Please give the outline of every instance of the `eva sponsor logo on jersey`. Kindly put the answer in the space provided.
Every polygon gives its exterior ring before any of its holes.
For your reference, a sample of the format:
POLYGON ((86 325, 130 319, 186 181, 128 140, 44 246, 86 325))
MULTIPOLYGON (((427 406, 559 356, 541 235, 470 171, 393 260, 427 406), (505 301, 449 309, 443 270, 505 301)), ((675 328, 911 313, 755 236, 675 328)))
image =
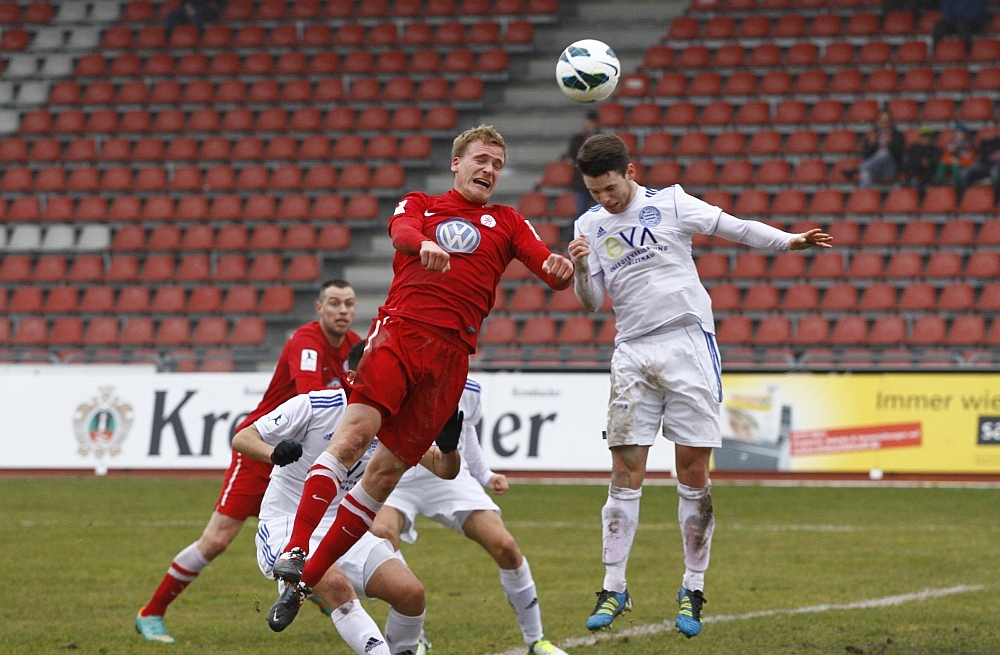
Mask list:
POLYGON ((478 229, 470 221, 456 217, 447 220, 439 224, 436 229, 436 239, 439 246, 447 252, 462 253, 468 254, 474 252, 478 247, 481 241, 481 235, 478 229))
POLYGON ((647 227, 634 227, 620 231, 606 238, 603 244, 607 255, 613 259, 617 259, 628 253, 640 248, 644 249, 650 246, 658 245, 656 238, 651 230, 647 227))

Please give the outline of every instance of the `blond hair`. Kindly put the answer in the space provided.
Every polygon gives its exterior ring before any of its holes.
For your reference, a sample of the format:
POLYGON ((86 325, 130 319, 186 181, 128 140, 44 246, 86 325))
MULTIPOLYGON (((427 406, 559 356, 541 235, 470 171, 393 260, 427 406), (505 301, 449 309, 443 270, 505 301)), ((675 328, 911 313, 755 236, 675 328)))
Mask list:
POLYGON ((456 137, 453 143, 452 155, 453 159, 462 157, 470 145, 477 141, 481 141, 486 144, 498 146, 503 150, 504 160, 506 159, 506 145, 504 139, 500 134, 493 126, 480 124, 479 126, 467 129, 456 137))

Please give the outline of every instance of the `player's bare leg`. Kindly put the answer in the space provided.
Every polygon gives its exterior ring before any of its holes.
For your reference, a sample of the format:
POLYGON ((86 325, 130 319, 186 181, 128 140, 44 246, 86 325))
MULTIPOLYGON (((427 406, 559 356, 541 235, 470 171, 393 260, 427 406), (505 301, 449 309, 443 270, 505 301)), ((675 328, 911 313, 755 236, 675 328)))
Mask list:
POLYGON ((465 535, 483 547, 498 564, 501 584, 507 598, 514 611, 530 654, 541 655, 557 655, 565 653, 544 638, 537 592, 528 562, 520 550, 514 538, 507 529, 498 513, 491 510, 479 510, 471 512, 461 528, 465 535))
POLYGON ((370 531, 376 536, 390 541, 395 550, 399 550, 400 536, 405 525, 406 518, 403 513, 392 507, 384 506, 377 514, 370 531))
POLYGON ((380 599, 391 605, 386 621, 385 635, 391 653, 414 653, 423 630, 425 615, 425 604, 424 587, 409 568, 400 559, 389 559, 378 567, 367 583, 366 592, 369 596, 380 599))
POLYGON ((704 576, 709 564, 712 537, 715 524, 709 475, 710 448, 675 445, 675 457, 678 482, 677 488, 679 497, 678 514, 684 550, 685 573, 678 597, 680 609, 676 622, 677 628, 689 638, 699 635, 702 627, 701 612, 704 601, 704 576))
POLYGON ((166 630, 163 619, 168 606, 200 573, 207 565, 225 550, 238 534, 244 524, 244 520, 238 520, 215 511, 197 541, 191 544, 177 554, 173 560, 170 567, 148 603, 140 609, 135 621, 136 630, 148 640, 169 643, 174 641, 166 630))
MULTIPOLYGON (((291 535, 283 553, 275 563, 274 572, 276 577, 290 583, 297 583, 301 578, 305 557, 308 552, 310 537, 336 496, 341 482, 346 478, 349 467, 358 461, 371 443, 382 422, 381 412, 376 408, 360 403, 347 405, 342 421, 337 427, 325 452, 319 456, 309 471, 295 518, 291 535)), ((333 557, 329 564, 338 559, 333 557)))
POLYGON ((625 574, 628 560, 638 523, 641 489, 645 474, 648 446, 623 445, 610 448, 612 456, 612 467, 608 498, 602 510, 602 559, 605 566, 605 578, 594 611, 587 621, 587 627, 591 630, 608 629, 619 614, 631 610, 631 599, 627 589, 625 574))

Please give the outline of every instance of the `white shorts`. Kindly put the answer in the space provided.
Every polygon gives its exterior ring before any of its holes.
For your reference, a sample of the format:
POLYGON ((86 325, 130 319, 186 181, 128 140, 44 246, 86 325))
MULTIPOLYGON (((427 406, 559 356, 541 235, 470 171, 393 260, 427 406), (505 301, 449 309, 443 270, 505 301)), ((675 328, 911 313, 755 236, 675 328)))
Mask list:
POLYGON ((721 447, 720 411, 722 398, 721 367, 714 336, 693 325, 621 343, 615 349, 611 362, 611 396, 609 401, 607 435, 608 446, 637 445, 648 446, 653 444, 661 427, 663 436, 677 444, 694 447, 721 447))
MULTIPOLYGON (((370 532, 366 532, 358 542, 342 557, 336 562, 353 586, 358 597, 366 600, 370 599, 365 590, 369 581, 379 566, 391 559, 399 559, 399 555, 394 551, 392 544, 388 540, 377 537, 370 532)), ((272 569, 277 557, 282 553, 291 533, 295 517, 290 517, 260 521, 256 536, 257 556, 259 568, 266 577, 273 579, 272 569)), ((333 520, 329 512, 314 532, 310 540, 310 553, 315 552, 321 540, 332 524, 333 520)))
POLYGON ((464 536, 462 527, 472 511, 491 510, 501 514, 500 509, 464 466, 454 480, 441 479, 423 467, 417 466, 409 470, 401 479, 384 504, 403 513, 405 520, 400 539, 408 543, 414 543, 417 537, 414 523, 416 516, 420 514, 443 525, 464 536))

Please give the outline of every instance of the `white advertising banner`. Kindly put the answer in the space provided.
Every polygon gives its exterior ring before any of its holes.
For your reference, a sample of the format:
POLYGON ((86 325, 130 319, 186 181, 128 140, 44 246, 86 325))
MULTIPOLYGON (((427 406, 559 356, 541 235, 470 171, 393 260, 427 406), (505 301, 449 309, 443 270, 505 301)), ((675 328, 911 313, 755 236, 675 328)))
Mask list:
POLYGON ((108 469, 226 469, 230 460, 230 442, 235 426, 260 402, 271 376, 266 373, 157 373, 152 367, 10 366, 0 368, 0 410, 6 418, 0 437, 0 468, 65 469, 81 468, 108 469))
MULTIPOLYGON (((481 383, 484 419, 480 428, 481 442, 488 464, 495 470, 581 471, 610 471, 611 459, 603 434, 607 421, 607 405, 610 394, 610 378, 608 373, 473 373, 469 376, 481 383)), ((647 471, 673 471, 674 451, 671 443, 664 439, 649 450, 647 471)))
MULTIPOLYGON (((157 373, 153 368, 102 366, 0 366, 0 409, 5 419, 0 435, 0 469, 226 469, 230 459, 230 442, 236 425, 258 404, 270 379, 270 373, 157 373)), ((610 389, 608 374, 476 373, 471 374, 483 387, 484 418, 480 427, 481 441, 489 465, 497 470, 576 471, 609 471, 610 457, 602 433, 606 424, 606 407, 610 389)), ((672 471, 674 450, 665 440, 650 450, 649 471, 672 471)))

